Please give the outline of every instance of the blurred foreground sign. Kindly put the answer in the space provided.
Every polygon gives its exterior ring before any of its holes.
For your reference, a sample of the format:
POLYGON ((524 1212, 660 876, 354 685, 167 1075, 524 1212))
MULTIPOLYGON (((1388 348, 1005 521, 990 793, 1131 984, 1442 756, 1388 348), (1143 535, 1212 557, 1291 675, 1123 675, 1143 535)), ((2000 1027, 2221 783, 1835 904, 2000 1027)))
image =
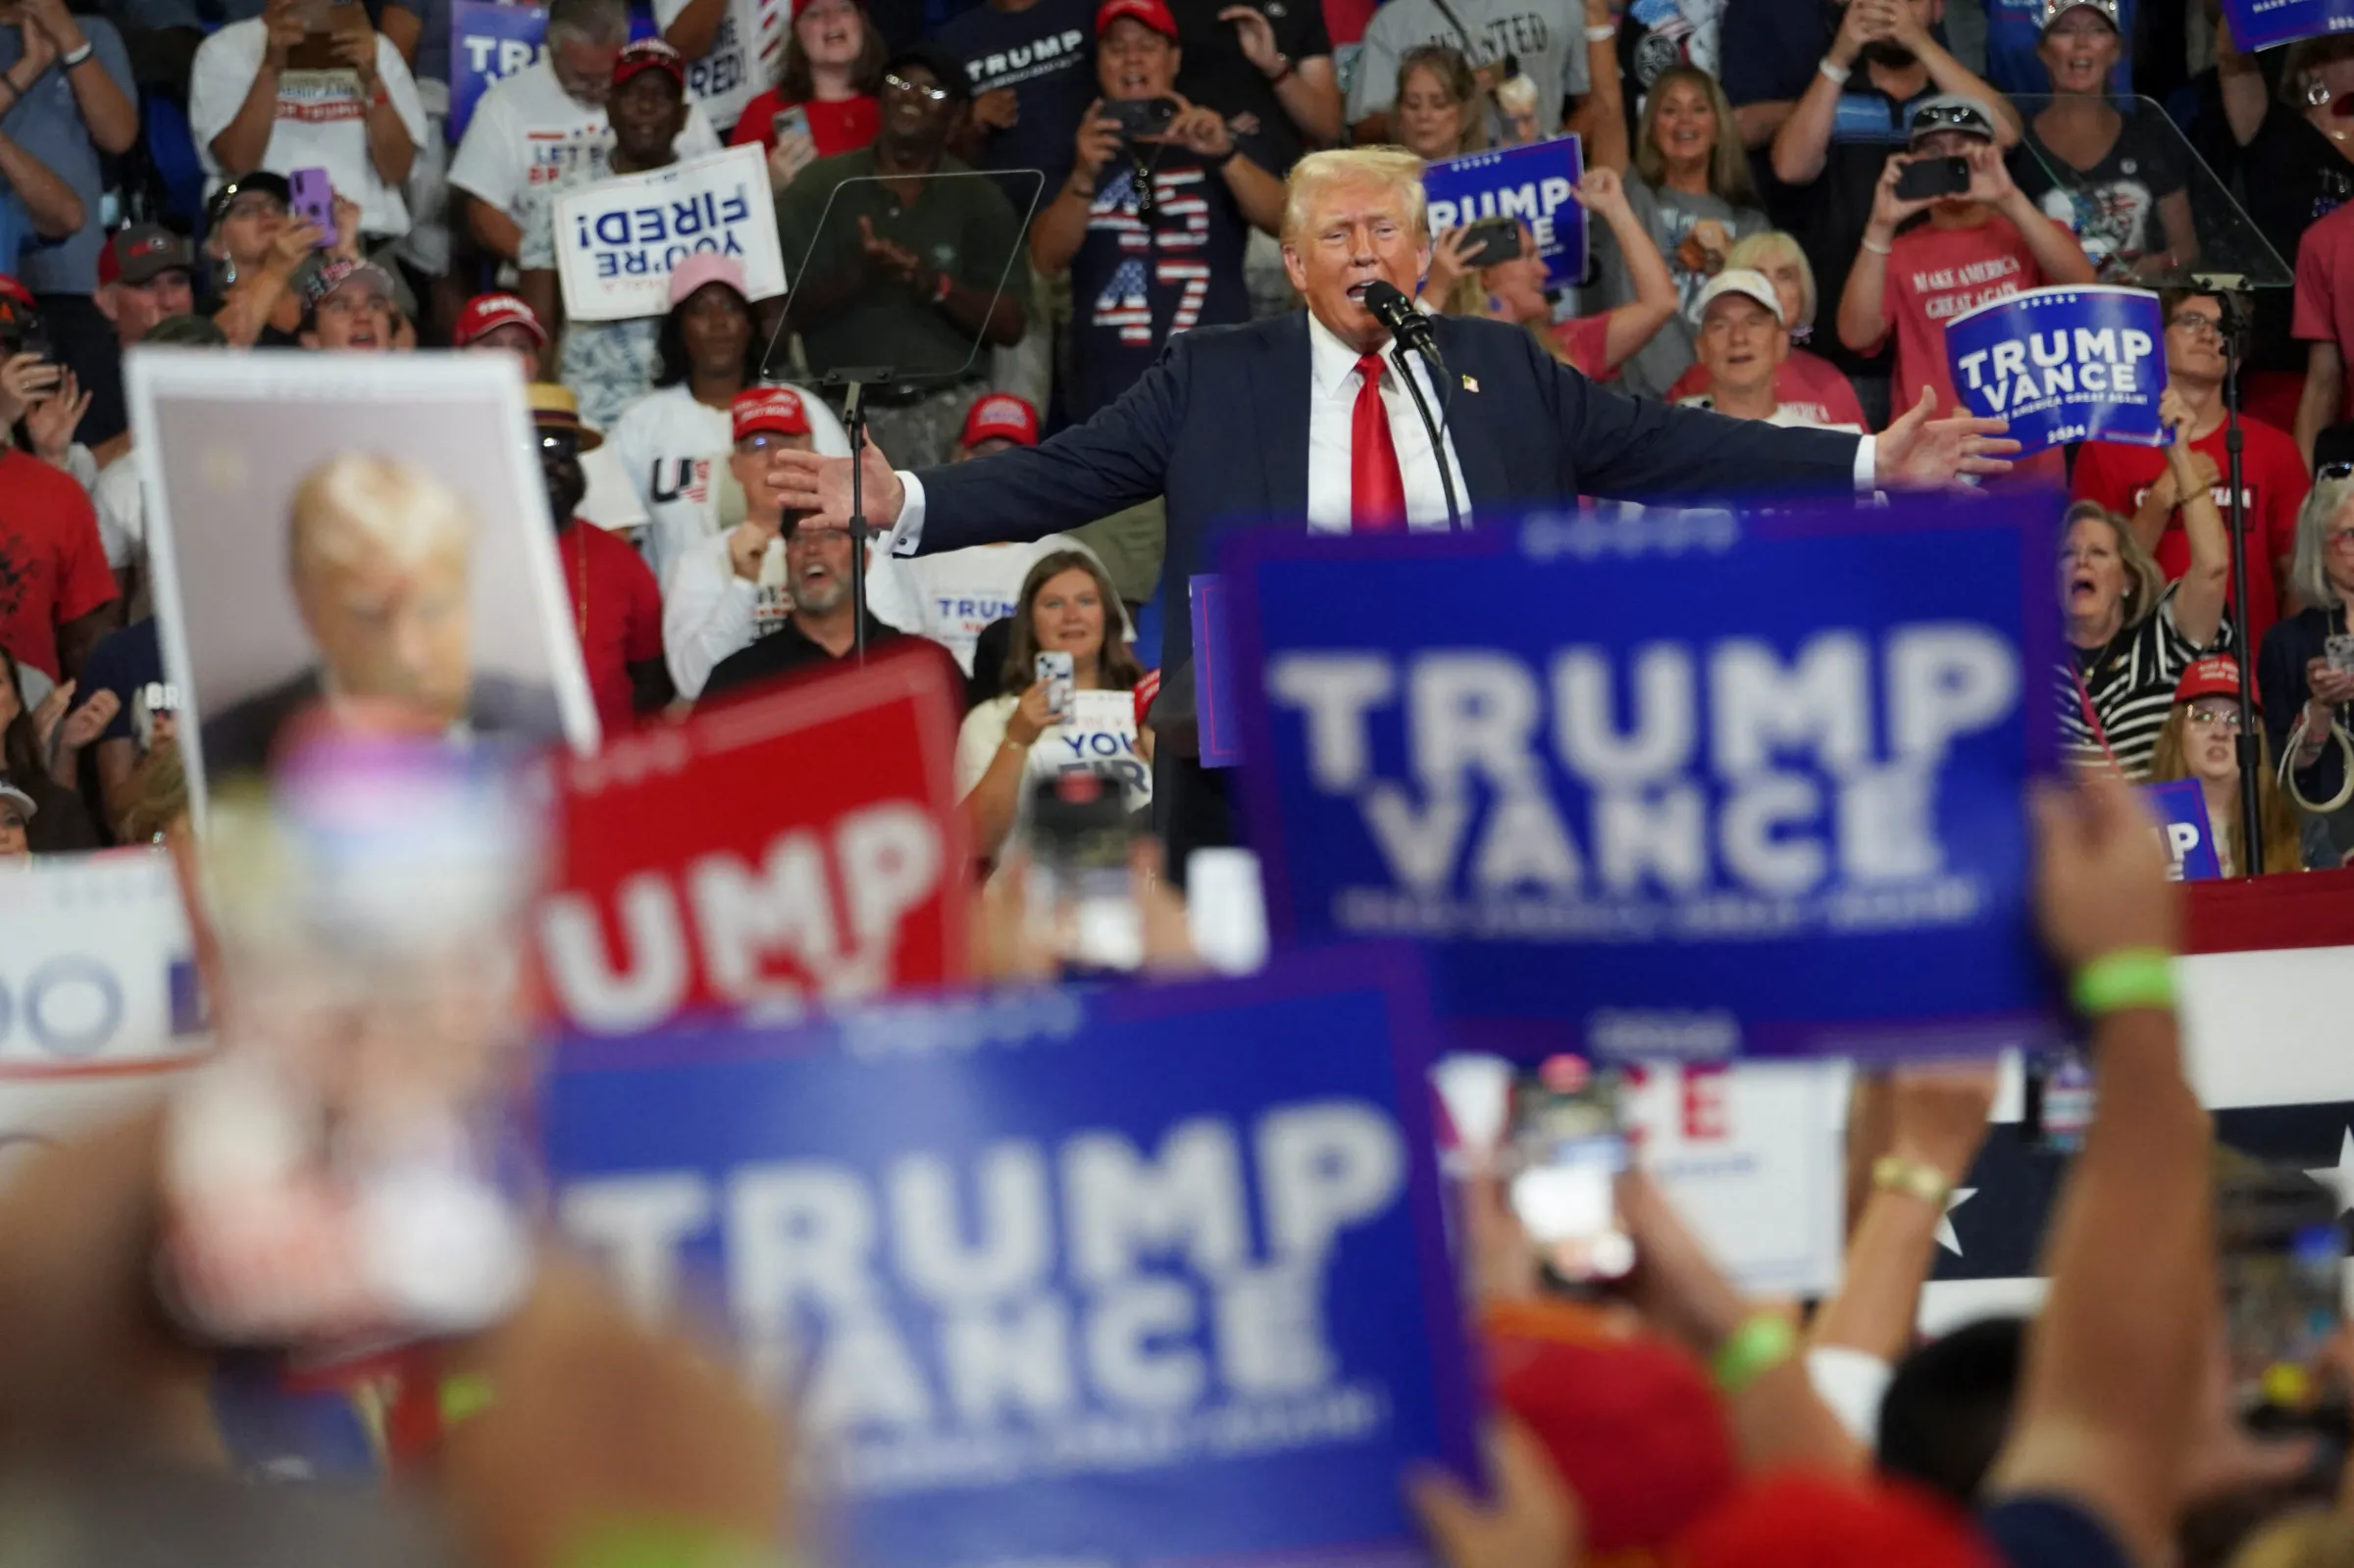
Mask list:
POLYGON ((1763 516, 1663 511, 1624 521, 1552 514, 1456 538, 1314 539, 1267 530, 1240 536, 1230 560, 1244 723, 1246 813, 1265 862, 1270 926, 1279 938, 1406 937, 1432 951, 1437 1000, 1455 1045, 1526 1059, 1563 1048, 1619 1060, 1965 1052, 2037 1040, 2047 1020, 2045 977, 2030 928, 2024 782, 2055 758, 2047 681, 2059 651, 2051 581, 2053 508, 1943 502, 1875 510, 1839 503, 1763 516))
POLYGON ((951 763, 957 710, 942 660, 914 651, 846 670, 624 736, 592 757, 557 759, 562 862, 537 919, 550 1006, 568 1026, 586 1033, 635 1033, 700 1010, 791 1020, 819 1000, 843 1002, 962 977, 968 934, 968 859, 954 807, 951 763))
POLYGON ((99 1118, 122 1114, 155 1093, 208 1051, 190 939, 170 858, 145 849, 38 858, 0 870, 0 1174, 23 1149, 99 1118))
POLYGON ((2354 0, 2222 0, 2223 9, 2230 25, 2233 40, 2239 50, 2248 53, 2313 36, 2354 29, 2354 0))
POLYGON ((792 1032, 731 1031, 567 1043, 545 1103, 548 1162, 569 1235, 600 1252, 641 1307, 673 1301, 690 1271, 716 1274, 749 1364, 767 1378, 793 1377, 818 1475, 837 1501, 826 1556, 850 1568, 962 1568, 1010 1563, 1423 1563, 1399 1485, 1405 1466, 1433 1458, 1469 1473, 1473 1421, 1453 1270, 1441 1236, 1426 1072, 1432 1042, 1417 965, 1361 951, 1285 961, 1251 981, 1075 992, 1047 990, 879 1006, 792 1032))

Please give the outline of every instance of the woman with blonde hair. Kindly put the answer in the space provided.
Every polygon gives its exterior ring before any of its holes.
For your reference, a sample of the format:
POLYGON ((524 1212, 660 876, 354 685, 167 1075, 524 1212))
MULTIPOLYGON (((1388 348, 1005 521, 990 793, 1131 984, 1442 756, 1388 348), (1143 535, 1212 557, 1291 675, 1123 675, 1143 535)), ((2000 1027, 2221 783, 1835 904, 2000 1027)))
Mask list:
POLYGON ((1398 142, 1426 161, 1444 160, 1488 147, 1489 94, 1481 87, 1477 76, 1459 51, 1444 44, 1428 44, 1408 50, 1400 60, 1392 126, 1398 142))
MULTIPOLYGON (((2267 737, 2282 770, 2282 782, 2297 804, 2319 815, 2338 813, 2354 793, 2354 476, 2341 465, 2326 465, 2299 514, 2288 583, 2302 610, 2274 624, 2266 634, 2257 661, 2257 684, 2262 697, 2267 737)), ((2333 838, 2344 848, 2354 813, 2345 813, 2333 823, 2333 838)))
MULTIPOLYGON (((1871 428, 1846 376, 1829 362, 1798 346, 1814 326, 1818 300, 1812 267, 1794 235, 1774 228, 1739 238, 1725 254, 1725 269, 1747 269, 1763 274, 1772 283, 1793 340, 1790 353, 1776 372, 1773 386, 1776 402, 1819 426, 1852 426, 1868 432, 1871 428)), ((1679 401, 1707 392, 1710 378, 1707 368, 1695 362, 1671 386, 1666 400, 1679 401)))
MULTIPOLYGON (((1709 279, 1723 269, 1735 240, 1769 228, 1759 207, 1746 153, 1722 88, 1709 72, 1684 64, 1662 72, 1645 99, 1625 184, 1630 205, 1667 263, 1679 298, 1677 315, 1631 359, 1625 372, 1628 389, 1640 395, 1663 396, 1694 361, 1695 300, 1709 279)), ((1623 303, 1636 292, 1621 249, 1613 244, 1603 251, 1605 298, 1623 303)))
MULTIPOLYGON (((2173 706, 2157 738, 2150 773, 2152 783, 2197 780, 2204 799, 2210 834, 2225 878, 2251 874, 2241 840, 2241 781, 2237 752, 2240 724, 2237 661, 2227 656, 2213 656, 2195 661, 2175 687, 2173 706)), ((2262 873, 2273 874, 2306 869, 2301 845, 2301 820, 2274 778, 2271 750, 2260 733, 2259 805, 2263 849, 2262 873)))

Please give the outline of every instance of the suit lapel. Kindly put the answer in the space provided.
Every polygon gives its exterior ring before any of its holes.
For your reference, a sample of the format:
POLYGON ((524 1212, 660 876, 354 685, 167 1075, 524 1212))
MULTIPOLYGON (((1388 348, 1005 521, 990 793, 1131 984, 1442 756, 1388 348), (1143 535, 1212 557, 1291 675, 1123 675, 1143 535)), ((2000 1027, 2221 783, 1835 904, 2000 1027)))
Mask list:
POLYGON ((1262 370, 1251 378, 1252 428, 1247 442, 1257 447, 1260 455, 1266 509, 1270 516, 1303 519, 1306 516, 1310 403, 1312 392, 1306 311, 1296 310, 1271 322, 1261 349, 1262 370))
POLYGON ((1497 508, 1513 497, 1488 400, 1503 394, 1500 380, 1478 363, 1477 334, 1458 330, 1450 318, 1437 317, 1436 335, 1448 363, 1452 386, 1442 384, 1438 387, 1445 404, 1446 432, 1453 445, 1467 488, 1466 512, 1497 508))

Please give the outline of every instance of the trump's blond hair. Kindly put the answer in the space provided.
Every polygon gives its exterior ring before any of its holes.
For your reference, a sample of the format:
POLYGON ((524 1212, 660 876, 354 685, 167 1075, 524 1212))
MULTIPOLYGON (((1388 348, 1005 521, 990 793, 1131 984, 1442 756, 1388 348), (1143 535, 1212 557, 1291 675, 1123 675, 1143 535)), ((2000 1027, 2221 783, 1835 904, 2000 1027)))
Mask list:
POLYGON ((466 559, 477 530, 475 516, 465 500, 445 484, 392 458, 371 453, 342 453, 320 464, 303 477, 290 501, 289 554, 291 570, 298 580, 314 567, 347 567, 367 561, 384 561, 407 569, 435 559, 466 559))
POLYGON ((1287 244, 1297 245, 1305 229, 1311 207, 1326 191, 1345 186, 1385 188, 1397 191, 1405 200, 1408 224, 1417 238, 1427 238, 1427 207, 1422 184, 1423 161, 1411 152, 1398 146, 1375 146, 1318 151, 1300 159, 1289 174, 1281 238, 1287 244))

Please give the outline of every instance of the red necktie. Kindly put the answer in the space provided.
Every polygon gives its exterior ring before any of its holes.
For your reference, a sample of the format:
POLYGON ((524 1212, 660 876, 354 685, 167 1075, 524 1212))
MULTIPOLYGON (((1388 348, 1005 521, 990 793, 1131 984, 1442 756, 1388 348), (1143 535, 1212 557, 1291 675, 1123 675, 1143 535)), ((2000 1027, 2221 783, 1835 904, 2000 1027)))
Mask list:
POLYGON ((1356 364, 1361 383, 1354 409, 1351 452, 1352 515, 1355 531, 1399 531, 1406 527, 1407 513, 1402 472, 1379 386, 1385 364, 1377 354, 1364 354, 1356 364))

